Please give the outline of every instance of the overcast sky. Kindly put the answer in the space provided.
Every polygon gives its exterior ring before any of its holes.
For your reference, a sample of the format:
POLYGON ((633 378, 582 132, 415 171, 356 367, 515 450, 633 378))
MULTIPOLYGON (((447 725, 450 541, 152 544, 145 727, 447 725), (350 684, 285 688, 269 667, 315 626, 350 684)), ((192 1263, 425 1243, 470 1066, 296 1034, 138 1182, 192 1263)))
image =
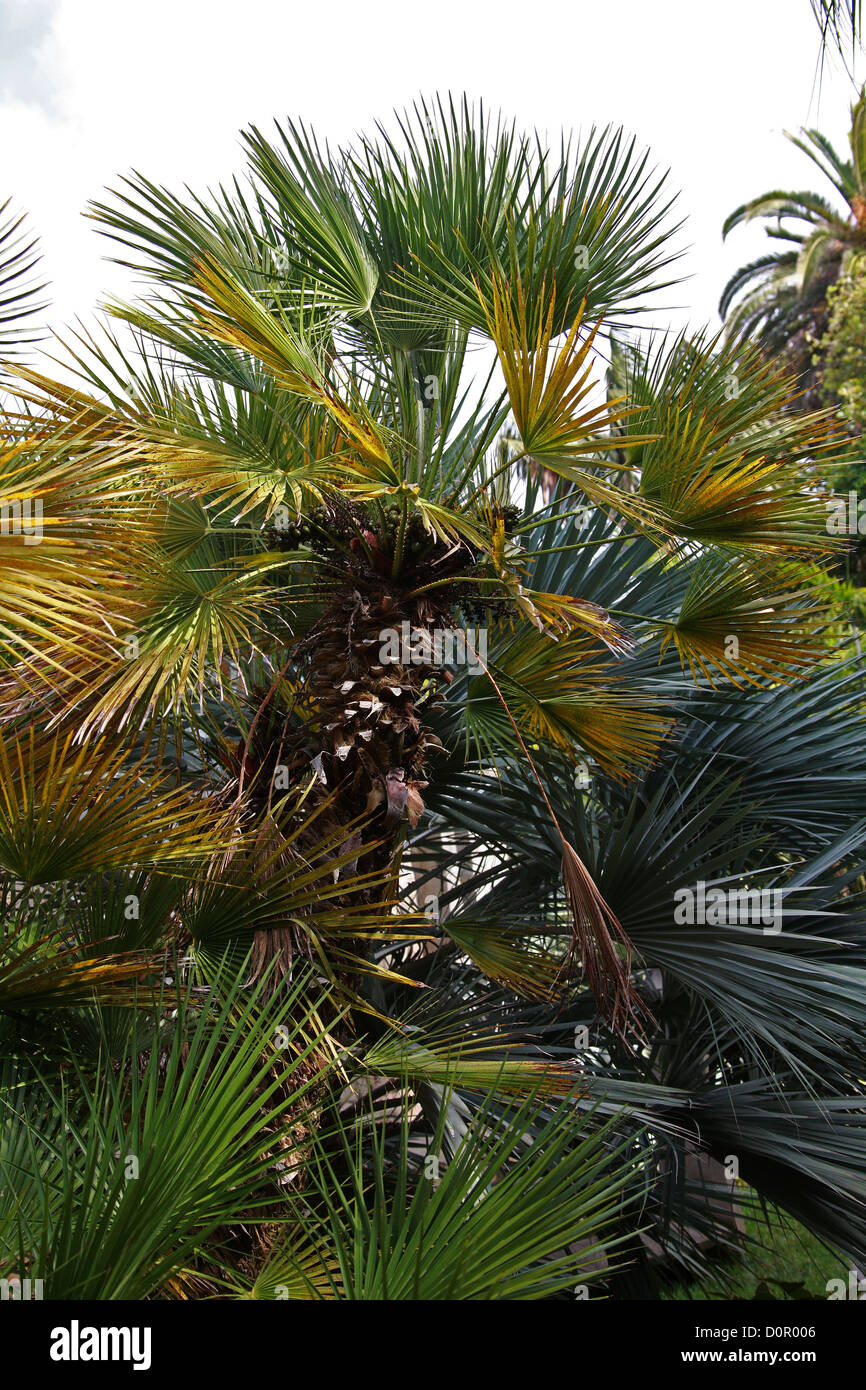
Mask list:
POLYGON ((658 322, 713 322, 720 290, 731 270, 769 247, 759 228, 740 230, 723 246, 720 226, 730 210, 751 195, 773 187, 820 187, 820 176, 782 136, 782 130, 817 123, 839 147, 844 146, 853 86, 838 60, 827 61, 820 91, 817 84, 818 34, 806 0, 570 0, 566 3, 450 0, 429 4, 389 0, 338 0, 301 6, 282 0, 0 0, 0 197, 11 195, 42 237, 45 275, 51 280, 55 325, 90 316, 99 296, 128 288, 125 272, 105 262, 108 245, 82 216, 86 203, 132 167, 177 190, 186 182, 197 191, 242 169, 238 129, 253 122, 264 128, 273 117, 300 116, 320 135, 339 144, 422 93, 464 91, 549 136, 611 122, 635 133, 681 192, 680 212, 687 216, 685 270, 693 277, 668 298, 684 307, 658 322))

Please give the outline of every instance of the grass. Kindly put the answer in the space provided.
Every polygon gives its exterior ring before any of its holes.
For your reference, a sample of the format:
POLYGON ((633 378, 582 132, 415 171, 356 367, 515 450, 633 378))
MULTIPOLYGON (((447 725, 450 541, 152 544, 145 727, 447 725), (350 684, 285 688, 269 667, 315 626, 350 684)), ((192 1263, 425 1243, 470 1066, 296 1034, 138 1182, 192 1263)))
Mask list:
POLYGON ((768 1209, 766 1218, 759 1213, 746 1215, 748 1242, 742 1255, 720 1259, 717 1278, 703 1282, 682 1282, 669 1286, 660 1296, 668 1300, 765 1300, 827 1299, 827 1280, 840 1277, 847 1280, 850 1261, 829 1248, 792 1218, 774 1209, 768 1209))

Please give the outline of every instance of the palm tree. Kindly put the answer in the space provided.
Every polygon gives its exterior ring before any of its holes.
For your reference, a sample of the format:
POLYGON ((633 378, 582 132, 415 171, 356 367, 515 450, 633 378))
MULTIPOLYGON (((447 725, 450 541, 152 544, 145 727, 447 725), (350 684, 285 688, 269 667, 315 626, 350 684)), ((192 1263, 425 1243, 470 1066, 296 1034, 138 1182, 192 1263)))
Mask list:
POLYGON ((0 1147, 0 1254, 7 1276, 43 1278, 46 1297, 539 1298, 640 1277, 650 1247, 635 1232, 653 1217, 655 1249, 698 1269, 708 1240, 733 1241, 732 1185, 707 1163, 736 1154, 745 1180, 856 1259, 866 1248, 863 1052, 866 1016, 859 810, 862 672, 830 668, 811 562, 829 545, 814 458, 827 441, 823 420, 784 414, 790 384, 750 346, 691 335, 619 360, 620 396, 595 391, 592 349, 602 322, 621 331, 665 280, 673 257, 665 184, 621 132, 603 131, 558 154, 463 105, 435 103, 335 154, 298 126, 247 132, 249 182, 184 200, 138 175, 92 212, 150 287, 141 301, 112 307, 116 328, 68 342, 80 386, 22 369, 2 463, 5 496, 40 504, 40 533, 1 535, 0 836, 5 946, 0 982, 3 1105, 16 1116, 0 1147), (796 896, 778 935, 748 923, 682 925, 676 895, 695 883, 796 896), (476 381, 470 348, 491 343, 496 366, 476 381))
POLYGON ((854 52, 862 36, 862 0, 811 0, 812 11, 821 29, 822 58, 825 48, 831 43, 843 54, 848 43, 854 52))
POLYGON ((866 250, 866 99, 863 92, 851 109, 850 158, 841 157, 820 131, 812 129, 787 137, 817 166, 836 192, 837 204, 814 192, 774 190, 739 206, 724 223, 724 238, 737 226, 758 218, 766 220, 766 234, 784 246, 739 269, 726 284, 718 308, 730 334, 741 339, 756 338, 770 356, 782 355, 804 394, 797 408, 813 411, 821 405, 819 372, 812 362, 814 348, 827 326, 827 288, 838 279, 844 267, 866 250))

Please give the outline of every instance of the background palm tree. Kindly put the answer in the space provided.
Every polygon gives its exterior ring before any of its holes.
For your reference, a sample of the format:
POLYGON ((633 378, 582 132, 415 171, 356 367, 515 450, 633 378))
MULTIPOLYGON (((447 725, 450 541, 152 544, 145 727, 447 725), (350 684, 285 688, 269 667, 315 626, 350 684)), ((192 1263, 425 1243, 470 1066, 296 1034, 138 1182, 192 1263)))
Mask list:
POLYGON ((641 1278, 647 1212, 658 1249, 697 1269, 708 1239, 732 1241, 732 1203, 748 1194, 696 1156, 736 1157, 743 1179, 858 1259, 866 1247, 863 1044, 866 1023, 859 811, 862 673, 829 668, 811 561, 828 546, 815 460, 828 441, 824 420, 784 414, 791 386, 750 347, 694 334, 620 357, 618 397, 594 390, 592 347, 601 320, 621 329, 666 276, 673 254, 664 184, 621 132, 605 131, 558 155, 463 105, 433 103, 335 155, 297 126, 246 133, 250 180, 196 201, 135 176, 93 214, 149 283, 144 300, 111 311, 133 335, 69 341, 81 386, 22 371, 1 465, 5 495, 42 503, 40 544, 0 536, 2 783, 0 832, 5 948, 0 984, 3 1102, 15 1117, 0 1151, 0 1247, 6 1270, 45 1278, 45 1296, 548 1297, 580 1285, 641 1278), (698 880, 788 894, 783 930, 676 923, 675 893, 698 880), (465 635, 467 659, 439 659, 429 644, 446 629, 465 635), (492 344, 495 369, 474 381, 470 349, 492 344), (559 481, 548 501, 539 496, 545 468, 559 481))
POLYGON ((811 411, 821 406, 820 367, 813 363, 814 348, 827 326, 827 288, 838 279, 844 267, 866 250, 866 101, 862 93, 851 109, 850 158, 842 157, 818 129, 803 130, 798 137, 785 133, 832 185, 838 200, 835 204, 820 194, 807 191, 772 190, 740 206, 727 218, 722 232, 725 237, 738 225, 757 219, 765 219, 767 235, 784 246, 739 269, 726 284, 718 307, 730 334, 741 339, 756 338, 770 356, 782 356, 803 393, 794 408, 811 411))

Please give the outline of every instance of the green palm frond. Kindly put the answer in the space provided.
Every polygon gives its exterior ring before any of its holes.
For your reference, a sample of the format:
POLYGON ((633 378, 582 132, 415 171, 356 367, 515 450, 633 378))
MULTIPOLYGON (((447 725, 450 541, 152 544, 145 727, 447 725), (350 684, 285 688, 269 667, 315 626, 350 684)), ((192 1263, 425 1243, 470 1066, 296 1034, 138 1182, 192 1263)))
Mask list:
POLYGON ((805 221, 812 227, 827 223, 843 224, 838 212, 828 200, 808 190, 793 192, 781 190, 773 190, 747 202, 730 214, 723 225, 723 237, 727 237, 735 227, 760 218, 796 218, 805 221))
POLYGON ((304 279, 313 263, 318 283, 336 309, 351 319, 361 318, 370 311, 379 281, 379 267, 365 240, 365 230, 348 194, 302 129, 289 124, 288 133, 280 132, 280 145, 276 149, 253 127, 244 135, 253 166, 279 209, 279 221, 286 240, 278 247, 274 278, 278 289, 284 275, 293 282, 304 279))
POLYGON ((781 426, 776 421, 789 396, 790 383, 748 345, 729 344, 717 353, 711 340, 699 336, 695 339, 679 338, 656 349, 645 364, 637 360, 629 383, 630 397, 644 408, 643 422, 654 435, 640 450, 641 491, 657 508, 675 535, 712 544, 731 544, 771 552, 819 551, 828 548, 823 499, 815 487, 807 487, 804 474, 817 450, 827 447, 833 436, 827 421, 820 414, 781 426))
POLYGON ((555 1098, 567 1097, 580 1087, 581 1077, 577 1065, 509 1055, 500 1038, 476 1033, 468 1041, 455 1034, 453 1027, 441 1036, 428 1036, 427 1032, 416 1042, 412 1036, 385 1035, 366 1050, 365 1061, 370 1070, 385 1075, 403 1074, 408 1081, 429 1083, 442 1086, 457 1085, 463 1090, 483 1093, 494 1091, 502 1095, 523 1098, 532 1093, 555 1098))
POLYGON ((796 252, 778 252, 761 257, 741 268, 728 280, 719 302, 719 315, 728 321, 729 332, 736 334, 738 330, 735 318, 731 312, 734 302, 742 291, 754 281, 758 281, 758 289, 766 292, 767 285, 775 281, 784 283, 796 269, 798 258, 796 252))
POLYGON ((449 916, 442 924, 442 929, 458 948, 473 960, 488 978, 526 997, 548 999, 554 996, 565 967, 565 952, 552 952, 540 942, 538 928, 526 926, 520 918, 512 927, 503 913, 487 917, 469 911, 449 916))

